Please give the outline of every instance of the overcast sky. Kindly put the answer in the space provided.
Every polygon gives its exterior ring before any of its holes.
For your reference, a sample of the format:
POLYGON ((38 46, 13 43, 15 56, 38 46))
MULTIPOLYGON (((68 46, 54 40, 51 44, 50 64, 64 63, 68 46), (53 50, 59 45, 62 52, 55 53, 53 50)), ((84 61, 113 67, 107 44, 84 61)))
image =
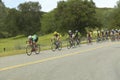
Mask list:
MULTIPOLYGON (((61 0, 2 0, 6 6, 6 7, 13 8, 17 8, 17 6, 21 3, 23 3, 27 1, 39 1, 42 7, 42 11, 48 12, 49 11, 50 11, 57 6, 57 2, 61 0)), ((97 7, 108 7, 112 8, 117 4, 115 3, 119 0, 93 0, 95 3, 97 7)))

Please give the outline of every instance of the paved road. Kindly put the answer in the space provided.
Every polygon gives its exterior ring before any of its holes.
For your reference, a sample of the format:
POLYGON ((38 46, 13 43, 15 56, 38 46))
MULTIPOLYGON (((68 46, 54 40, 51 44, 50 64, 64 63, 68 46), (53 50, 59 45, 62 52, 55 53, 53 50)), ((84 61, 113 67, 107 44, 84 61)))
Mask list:
POLYGON ((61 51, 54 51, 56 52, 49 51, 51 50, 41 52, 39 55, 32 54, 31 56, 27 56, 26 54, 12 56, 6 57, 0 57, 0 80, 120 80, 120 42, 103 42, 105 43, 97 44, 95 43, 91 45, 87 45, 85 44, 80 46, 82 47, 73 48, 69 50, 65 48, 61 51))

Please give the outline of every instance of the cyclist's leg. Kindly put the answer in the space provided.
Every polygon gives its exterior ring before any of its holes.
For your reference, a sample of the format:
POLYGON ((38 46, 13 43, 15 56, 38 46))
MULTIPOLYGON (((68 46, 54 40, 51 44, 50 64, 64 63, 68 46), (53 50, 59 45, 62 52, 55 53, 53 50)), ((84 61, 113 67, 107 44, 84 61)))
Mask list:
POLYGON ((71 37, 69 38, 70 48, 72 45, 72 38, 71 37))
POLYGON ((55 49, 59 48, 58 47, 57 42, 58 41, 54 39, 54 42, 53 42, 55 46, 55 49))
POLYGON ((59 41, 57 39, 56 44, 56 50, 59 46, 59 41))
POLYGON ((37 45, 38 39, 34 39, 36 40, 33 40, 33 50, 35 51, 37 48, 36 49, 37 45))

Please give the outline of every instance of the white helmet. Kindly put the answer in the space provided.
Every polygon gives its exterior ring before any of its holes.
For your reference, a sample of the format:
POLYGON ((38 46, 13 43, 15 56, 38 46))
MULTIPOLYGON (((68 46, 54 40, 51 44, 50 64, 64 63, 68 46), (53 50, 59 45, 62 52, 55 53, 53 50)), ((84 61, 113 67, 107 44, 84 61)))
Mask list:
POLYGON ((33 37, 30 35, 29 34, 28 39, 31 39, 33 37))
POLYGON ((117 31, 119 29, 114 29, 117 31))
POLYGON ((67 31, 70 33, 73 31, 69 30, 67 31))
POLYGON ((74 31, 77 33, 78 33, 78 30, 74 31))

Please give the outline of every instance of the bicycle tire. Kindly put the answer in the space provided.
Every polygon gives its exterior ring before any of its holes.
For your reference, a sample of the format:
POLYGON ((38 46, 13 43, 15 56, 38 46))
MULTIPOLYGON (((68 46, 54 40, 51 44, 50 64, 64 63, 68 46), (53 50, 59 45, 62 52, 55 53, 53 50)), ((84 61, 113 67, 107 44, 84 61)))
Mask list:
POLYGON ((60 42, 59 45, 58 49, 59 51, 62 50, 62 42, 60 42))
POLYGON ((37 44, 36 47, 35 53, 38 54, 40 53, 41 49, 39 44, 37 44))
POLYGON ((80 47, 80 40, 77 39, 76 41, 76 45, 80 47))
POLYGON ((29 57, 32 53, 32 46, 31 45, 27 45, 26 49, 26 53, 29 57))
POLYGON ((56 46, 53 42, 51 45, 51 50, 54 51, 56 50, 56 46))
POLYGON ((72 42, 72 48, 75 48, 76 47, 75 40, 72 42))
POLYGON ((69 40, 67 42, 67 48, 70 49, 71 48, 71 44, 69 40))

